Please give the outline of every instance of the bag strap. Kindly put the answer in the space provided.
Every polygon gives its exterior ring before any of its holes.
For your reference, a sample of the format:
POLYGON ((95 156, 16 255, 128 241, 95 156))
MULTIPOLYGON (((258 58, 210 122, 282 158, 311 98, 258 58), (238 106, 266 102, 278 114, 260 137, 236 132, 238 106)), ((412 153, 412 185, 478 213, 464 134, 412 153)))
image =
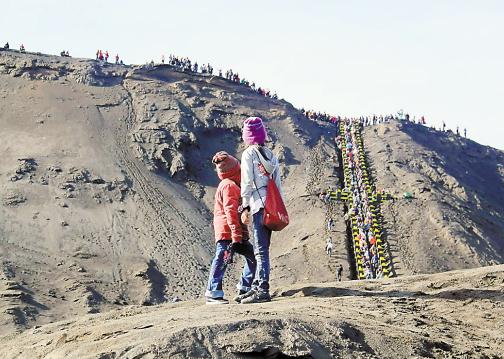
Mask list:
MULTIPOLYGON (((260 193, 259 189, 256 184, 255 179, 255 172, 253 159, 252 158, 252 162, 253 178, 253 182, 257 192, 261 200, 263 207, 264 208, 265 208, 265 204, 260 193)), ((255 148, 253 151, 256 155, 258 158, 258 159, 260 163, 260 159, 256 152, 255 148)))

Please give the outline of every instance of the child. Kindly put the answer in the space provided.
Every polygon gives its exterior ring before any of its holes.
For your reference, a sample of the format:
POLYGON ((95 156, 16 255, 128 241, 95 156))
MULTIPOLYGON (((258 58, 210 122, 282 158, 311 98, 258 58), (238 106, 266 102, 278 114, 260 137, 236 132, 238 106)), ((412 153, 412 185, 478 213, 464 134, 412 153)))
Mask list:
POLYGON ((222 151, 215 154, 212 160, 216 167, 218 177, 221 179, 216 192, 214 201, 214 226, 216 246, 216 251, 210 271, 208 284, 205 295, 207 304, 229 304, 228 300, 224 299, 224 292, 222 288, 222 283, 227 265, 232 262, 233 253, 239 253, 245 257, 245 262, 240 282, 237 286, 240 294, 246 293, 251 289, 256 270, 256 261, 252 244, 248 240, 248 231, 246 226, 241 223, 238 209, 240 205, 241 197, 240 183, 241 179, 241 169, 238 160, 226 152, 222 151))

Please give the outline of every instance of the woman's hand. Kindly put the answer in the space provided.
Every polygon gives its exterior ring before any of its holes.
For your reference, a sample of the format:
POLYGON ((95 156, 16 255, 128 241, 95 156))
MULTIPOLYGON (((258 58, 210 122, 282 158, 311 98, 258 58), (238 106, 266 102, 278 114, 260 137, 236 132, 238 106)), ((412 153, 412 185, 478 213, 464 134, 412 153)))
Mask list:
POLYGON ((241 215, 241 220, 243 224, 248 225, 250 224, 249 210, 244 210, 241 215))

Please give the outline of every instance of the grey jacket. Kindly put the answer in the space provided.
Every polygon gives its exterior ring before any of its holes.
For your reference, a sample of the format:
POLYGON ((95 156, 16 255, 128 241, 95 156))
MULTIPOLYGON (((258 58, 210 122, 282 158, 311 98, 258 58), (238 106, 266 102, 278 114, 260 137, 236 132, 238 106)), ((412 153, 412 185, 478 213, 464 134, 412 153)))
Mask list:
POLYGON ((261 163, 263 167, 271 176, 277 186, 284 200, 279 171, 279 163, 277 158, 270 149, 263 146, 259 151, 259 145, 254 145, 248 147, 243 153, 241 159, 241 189, 242 205, 245 207, 250 206, 252 214, 256 213, 263 207, 266 200, 266 193, 269 176, 263 173, 260 168, 261 163))

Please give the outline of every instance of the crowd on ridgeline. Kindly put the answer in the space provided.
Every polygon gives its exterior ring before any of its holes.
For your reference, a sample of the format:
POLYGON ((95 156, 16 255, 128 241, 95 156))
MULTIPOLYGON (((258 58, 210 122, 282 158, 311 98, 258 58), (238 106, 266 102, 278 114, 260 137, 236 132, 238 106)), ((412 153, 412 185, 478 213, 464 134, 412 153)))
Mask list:
MULTIPOLYGON (((348 117, 331 115, 325 112, 302 109, 299 109, 307 119, 315 121, 322 121, 337 124, 341 121, 345 121, 350 120, 358 123, 363 126, 370 126, 390 122, 390 120, 401 120, 420 124, 427 125, 425 117, 421 115, 417 120, 414 115, 412 119, 409 114, 403 114, 402 111, 394 115, 379 115, 352 117, 348 117)), ((168 65, 169 65, 180 71, 214 75, 214 68, 210 63, 199 65, 197 62, 185 57, 169 55, 168 65)), ((247 87, 253 91, 267 98, 278 99, 277 93, 256 85, 255 82, 251 82, 230 69, 223 73, 222 69, 218 69, 218 76, 247 87)), ((108 51, 97 50, 95 59, 102 64, 108 63, 109 55, 108 51)), ((123 60, 116 54, 114 63, 117 65, 124 65, 123 60)), ((444 120, 442 126, 439 130, 443 132, 454 132, 446 128, 444 120)), ((59 55, 63 57, 70 57, 68 50, 63 50, 59 55)), ((24 45, 21 43, 19 51, 23 53, 26 51, 24 45)), ((8 42, 4 45, 3 50, 9 50, 10 46, 8 42)), ((161 55, 161 64, 165 64, 165 56, 161 55)), ((457 125, 455 132, 460 137, 460 131, 457 125)), ((463 128, 464 137, 467 137, 467 129, 463 128)), ((156 64, 152 61, 146 65, 154 66, 156 64)), ((431 128, 436 129, 433 125, 431 128)))
POLYGON ((330 122, 335 124, 339 121, 338 117, 330 115, 330 114, 323 112, 318 112, 310 110, 306 110, 304 108, 300 109, 300 110, 306 118, 310 120, 317 121, 330 122))
MULTIPOLYGON (((366 116, 350 117, 331 115, 325 112, 319 112, 311 110, 306 110, 302 107, 300 110, 307 119, 317 121, 329 122, 337 125, 341 121, 352 121, 364 127, 371 126, 384 123, 388 123, 393 120, 403 121, 427 126, 427 122, 424 116, 419 116, 417 119, 416 115, 412 117, 407 113, 398 112, 396 115, 391 114, 387 115, 375 115, 366 116)), ((438 130, 434 125, 429 126, 431 129, 443 132, 455 133, 458 136, 462 135, 457 125, 455 131, 446 128, 446 124, 443 120, 442 125, 438 130)), ((467 138, 467 130, 465 127, 463 130, 464 137, 467 138)))
MULTIPOLYGON (((168 64, 180 71, 213 75, 214 75, 214 67, 209 63, 200 65, 195 61, 193 61, 187 57, 182 57, 173 55, 169 55, 168 64)), ((231 69, 224 72, 220 68, 216 74, 220 77, 247 87, 262 96, 274 99, 278 99, 278 95, 276 93, 264 88, 256 86, 255 82, 252 82, 242 77, 231 69)), ((164 54, 161 58, 161 64, 165 64, 164 54)), ((150 65, 154 66, 154 61, 150 61, 150 65)))
MULTIPOLYGON (((102 64, 104 64, 108 63, 109 57, 109 53, 107 49, 104 53, 103 51, 99 49, 99 50, 96 51, 96 61, 98 61, 102 64)), ((114 63, 117 65, 124 65, 122 58, 121 60, 118 54, 116 54, 114 63)))
MULTIPOLYGON (((24 53, 26 52, 24 44, 21 44, 19 48, 19 52, 24 53)), ((6 42, 3 47, 3 50, 10 50, 10 46, 9 42, 6 42)))

